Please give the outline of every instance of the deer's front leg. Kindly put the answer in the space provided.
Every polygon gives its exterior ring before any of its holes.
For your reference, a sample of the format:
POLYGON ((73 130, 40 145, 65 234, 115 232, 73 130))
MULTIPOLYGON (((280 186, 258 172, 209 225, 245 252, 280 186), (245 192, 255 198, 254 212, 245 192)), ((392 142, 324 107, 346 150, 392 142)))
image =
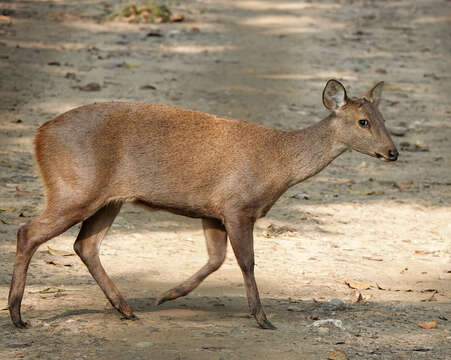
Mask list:
POLYGON ((253 233, 254 221, 243 216, 238 216, 230 218, 226 218, 225 221, 226 230, 228 235, 238 263, 241 269, 243 276, 249 305, 251 314, 254 316, 259 326, 264 329, 277 329, 267 318, 260 301, 258 290, 254 275, 254 258, 253 233))

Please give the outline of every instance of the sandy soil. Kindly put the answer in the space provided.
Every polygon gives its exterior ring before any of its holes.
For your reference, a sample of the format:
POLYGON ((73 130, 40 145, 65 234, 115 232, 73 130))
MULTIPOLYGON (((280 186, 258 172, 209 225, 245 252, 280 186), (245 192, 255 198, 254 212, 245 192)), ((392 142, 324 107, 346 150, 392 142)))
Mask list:
MULTIPOLYGON (((18 226, 43 209, 42 188, 33 162, 32 140, 36 127, 62 112, 79 105, 106 100, 134 100, 165 103, 238 118, 272 127, 290 129, 305 127, 327 115, 321 103, 321 90, 331 76, 342 80, 354 95, 360 95, 379 79, 388 82, 381 107, 389 127, 402 127, 406 135, 393 138, 400 150, 400 161, 388 164, 355 152, 344 154, 318 176, 289 190, 256 227, 256 274, 264 306, 277 331, 263 331, 249 318, 241 274, 230 250, 224 266, 187 297, 156 307, 154 303, 156 296, 194 273, 207 260, 199 221, 161 213, 149 213, 125 206, 102 247, 102 262, 141 320, 134 322, 120 321, 77 256, 51 256, 45 244, 32 260, 23 306, 24 318, 32 323, 29 330, 17 330, 11 326, 6 309, 0 311, 0 358, 61 359, 326 359, 332 350, 341 349, 352 359, 451 359, 451 132, 450 77, 451 61, 450 2, 442 0, 354 1, 215 1, 211 0, 167 1, 171 8, 187 17, 183 23, 152 25, 97 22, 98 18, 119 1, 0 1, 0 258, 0 305, 6 307, 18 226), (353 290, 344 281, 368 283, 369 289, 353 290), (435 329, 422 329, 417 323, 437 320, 435 329), (99 83, 99 91, 85 91, 87 83, 99 83), (341 320, 315 326, 315 320, 341 320), (161 37, 147 35, 160 30, 161 37), (364 301, 356 303, 359 291, 364 301)), ((76 228, 47 243, 50 248, 72 252, 76 228)))

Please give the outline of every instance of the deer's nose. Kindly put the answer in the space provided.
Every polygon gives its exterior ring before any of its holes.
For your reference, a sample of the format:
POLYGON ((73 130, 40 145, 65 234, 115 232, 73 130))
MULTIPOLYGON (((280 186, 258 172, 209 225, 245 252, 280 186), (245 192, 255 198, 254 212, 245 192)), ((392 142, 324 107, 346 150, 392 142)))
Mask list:
POLYGON ((399 155, 397 150, 395 149, 393 150, 389 150, 388 153, 388 159, 391 161, 396 161, 398 157, 398 155, 399 155))

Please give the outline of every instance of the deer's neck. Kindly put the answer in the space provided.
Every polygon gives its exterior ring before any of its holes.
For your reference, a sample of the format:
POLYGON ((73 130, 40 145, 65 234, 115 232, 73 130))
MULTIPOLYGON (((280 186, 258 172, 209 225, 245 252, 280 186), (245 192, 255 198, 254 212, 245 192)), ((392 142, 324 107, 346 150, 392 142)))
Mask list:
POLYGON ((346 145, 339 143, 336 139, 334 119, 330 116, 307 128, 297 131, 291 132, 287 144, 290 149, 290 165, 289 186, 296 184, 316 174, 326 167, 332 161, 347 149, 346 145))

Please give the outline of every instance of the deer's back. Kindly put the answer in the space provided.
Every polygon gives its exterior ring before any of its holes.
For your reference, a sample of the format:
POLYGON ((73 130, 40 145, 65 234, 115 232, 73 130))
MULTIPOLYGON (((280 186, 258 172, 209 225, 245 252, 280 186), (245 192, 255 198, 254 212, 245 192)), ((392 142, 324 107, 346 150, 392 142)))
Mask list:
POLYGON ((246 122, 163 105, 140 103, 103 103, 89 105, 74 109, 41 126, 35 139, 36 157, 47 191, 104 192, 110 199, 152 199, 152 206, 179 207, 181 203, 206 205, 213 197, 219 202, 217 193, 224 197, 227 192, 226 188, 234 189, 238 186, 254 191, 256 182, 261 183, 265 174, 265 167, 271 162, 266 151, 279 140, 277 131, 246 122))

